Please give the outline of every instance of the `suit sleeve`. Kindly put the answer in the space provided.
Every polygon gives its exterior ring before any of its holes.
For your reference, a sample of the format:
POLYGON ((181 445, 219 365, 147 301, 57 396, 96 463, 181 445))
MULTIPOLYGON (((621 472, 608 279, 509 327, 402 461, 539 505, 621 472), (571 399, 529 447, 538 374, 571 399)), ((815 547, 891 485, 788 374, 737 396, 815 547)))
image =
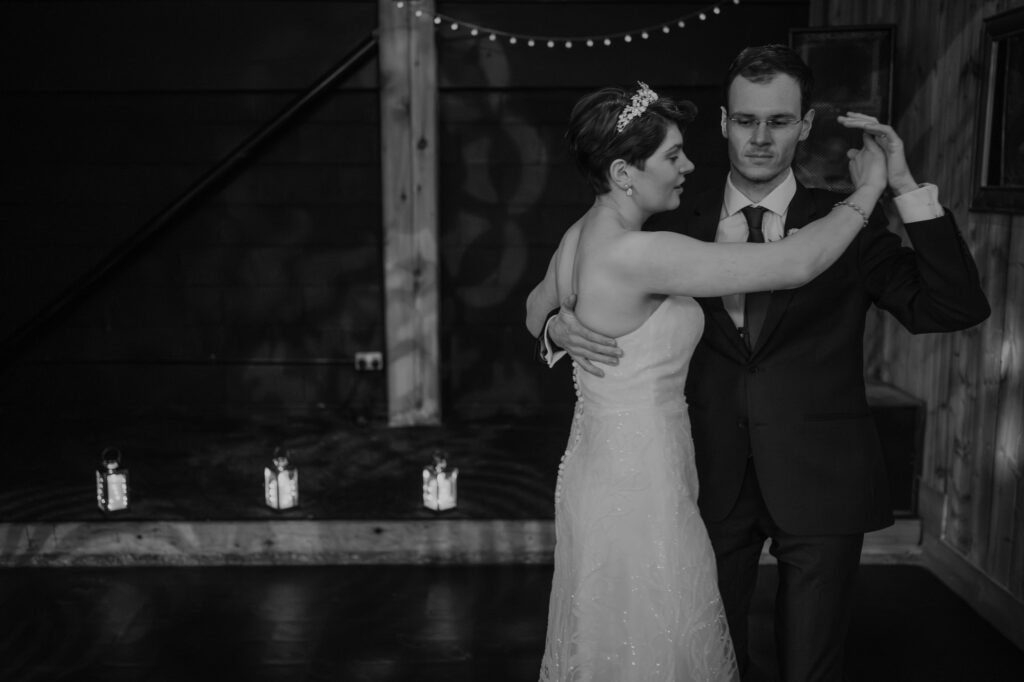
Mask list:
POLYGON ((943 216, 929 220, 907 222, 905 226, 913 248, 903 246, 899 237, 888 230, 884 217, 878 209, 859 240, 858 264, 861 279, 868 294, 877 306, 891 312, 910 333, 946 332, 964 329, 983 322, 990 315, 990 307, 981 285, 977 267, 949 209, 943 216))
POLYGON ((548 335, 548 326, 553 318, 559 313, 560 308, 556 308, 548 313, 547 318, 539 336, 536 338, 534 351, 535 357, 548 366, 551 367, 569 353, 555 344, 548 335))

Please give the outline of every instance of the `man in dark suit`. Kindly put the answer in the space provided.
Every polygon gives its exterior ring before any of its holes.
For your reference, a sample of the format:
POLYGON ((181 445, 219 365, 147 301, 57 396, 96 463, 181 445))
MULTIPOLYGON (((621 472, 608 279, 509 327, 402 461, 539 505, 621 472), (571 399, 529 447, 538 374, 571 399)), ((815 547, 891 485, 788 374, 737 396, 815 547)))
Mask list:
MULTIPOLYGON (((886 472, 878 436, 866 400, 863 373, 863 337, 866 313, 872 304, 888 311, 913 333, 955 331, 980 323, 990 314, 975 265, 951 215, 939 205, 935 186, 917 184, 906 166, 902 143, 893 129, 869 117, 852 114, 844 119, 879 141, 887 153, 890 190, 914 248, 904 247, 879 209, 840 259, 819 277, 799 289, 699 300, 705 314, 705 331, 690 364, 687 393, 700 482, 700 508, 716 554, 719 583, 741 669, 747 668, 747 619, 762 546, 767 538, 780 571, 774 629, 784 682, 835 681, 842 679, 842 656, 864 533, 892 524, 886 472)), ((721 125, 729 150, 730 172, 723 185, 696 200, 680 231, 706 241, 775 240, 828 213, 842 195, 800 186, 791 169, 797 145, 810 134, 814 113, 810 108, 811 73, 797 53, 778 45, 744 49, 729 68, 721 125)), ((542 339, 550 363, 560 356, 550 345, 565 349, 586 371, 602 372, 595 363, 616 363, 615 341, 580 326, 568 303, 550 318, 542 339)))

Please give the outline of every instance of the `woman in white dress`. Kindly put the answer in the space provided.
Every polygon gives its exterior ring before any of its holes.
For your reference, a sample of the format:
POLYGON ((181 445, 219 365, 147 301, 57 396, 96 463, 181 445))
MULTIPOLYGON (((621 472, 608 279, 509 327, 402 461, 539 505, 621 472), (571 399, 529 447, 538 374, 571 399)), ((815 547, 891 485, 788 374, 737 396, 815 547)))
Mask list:
POLYGON ((692 104, 661 98, 642 83, 635 92, 609 87, 582 98, 573 109, 566 138, 579 167, 595 191, 595 203, 565 233, 543 280, 529 295, 527 327, 537 337, 545 324, 543 314, 571 294, 577 297, 575 313, 585 326, 616 339, 624 356, 601 377, 574 371, 577 405, 555 492, 556 548, 546 642, 540 675, 541 681, 620 682, 634 681, 711 682, 739 680, 737 665, 717 587, 714 555, 697 508, 698 487, 684 389, 689 360, 703 329, 703 314, 693 298, 798 287, 822 273, 850 244, 886 186, 885 153, 866 135, 863 149, 848 154, 856 191, 826 216, 785 239, 767 244, 701 242, 676 233, 640 231, 649 216, 678 207, 686 176, 695 168, 683 151, 683 130, 696 111, 692 104))

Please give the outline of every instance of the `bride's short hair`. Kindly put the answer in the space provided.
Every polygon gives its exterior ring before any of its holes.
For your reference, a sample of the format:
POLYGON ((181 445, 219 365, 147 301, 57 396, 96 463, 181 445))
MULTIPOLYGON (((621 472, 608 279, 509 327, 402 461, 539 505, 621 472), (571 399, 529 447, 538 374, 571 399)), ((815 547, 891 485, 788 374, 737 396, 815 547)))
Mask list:
POLYGON ((596 194, 603 194, 611 189, 608 177, 609 165, 618 158, 642 170, 645 162, 663 142, 670 126, 674 124, 684 131, 687 124, 695 118, 698 109, 692 102, 685 100, 676 101, 662 96, 647 105, 642 114, 633 116, 621 131, 617 131, 617 124, 624 109, 632 104, 633 91, 615 87, 607 87, 584 96, 574 106, 565 136, 571 153, 579 169, 596 194))

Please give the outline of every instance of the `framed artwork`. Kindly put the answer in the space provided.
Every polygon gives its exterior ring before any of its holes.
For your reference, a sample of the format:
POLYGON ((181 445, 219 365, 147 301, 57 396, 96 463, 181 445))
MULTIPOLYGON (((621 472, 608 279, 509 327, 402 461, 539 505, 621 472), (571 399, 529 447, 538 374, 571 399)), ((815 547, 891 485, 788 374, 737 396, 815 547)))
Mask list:
POLYGON ((798 180, 807 186, 847 192, 853 189, 848 170, 846 150, 861 147, 861 134, 855 130, 846 129, 837 122, 837 117, 850 110, 874 116, 886 123, 891 122, 894 43, 895 25, 856 26, 791 29, 789 34, 790 46, 799 53, 811 69, 814 77, 814 87, 811 105, 816 112, 810 137, 798 147, 794 168, 798 180))
POLYGON ((975 189, 970 210, 1024 213, 1024 7, 990 17, 984 20, 985 29, 982 89, 978 116, 977 145, 975 157, 974 182, 975 189))

